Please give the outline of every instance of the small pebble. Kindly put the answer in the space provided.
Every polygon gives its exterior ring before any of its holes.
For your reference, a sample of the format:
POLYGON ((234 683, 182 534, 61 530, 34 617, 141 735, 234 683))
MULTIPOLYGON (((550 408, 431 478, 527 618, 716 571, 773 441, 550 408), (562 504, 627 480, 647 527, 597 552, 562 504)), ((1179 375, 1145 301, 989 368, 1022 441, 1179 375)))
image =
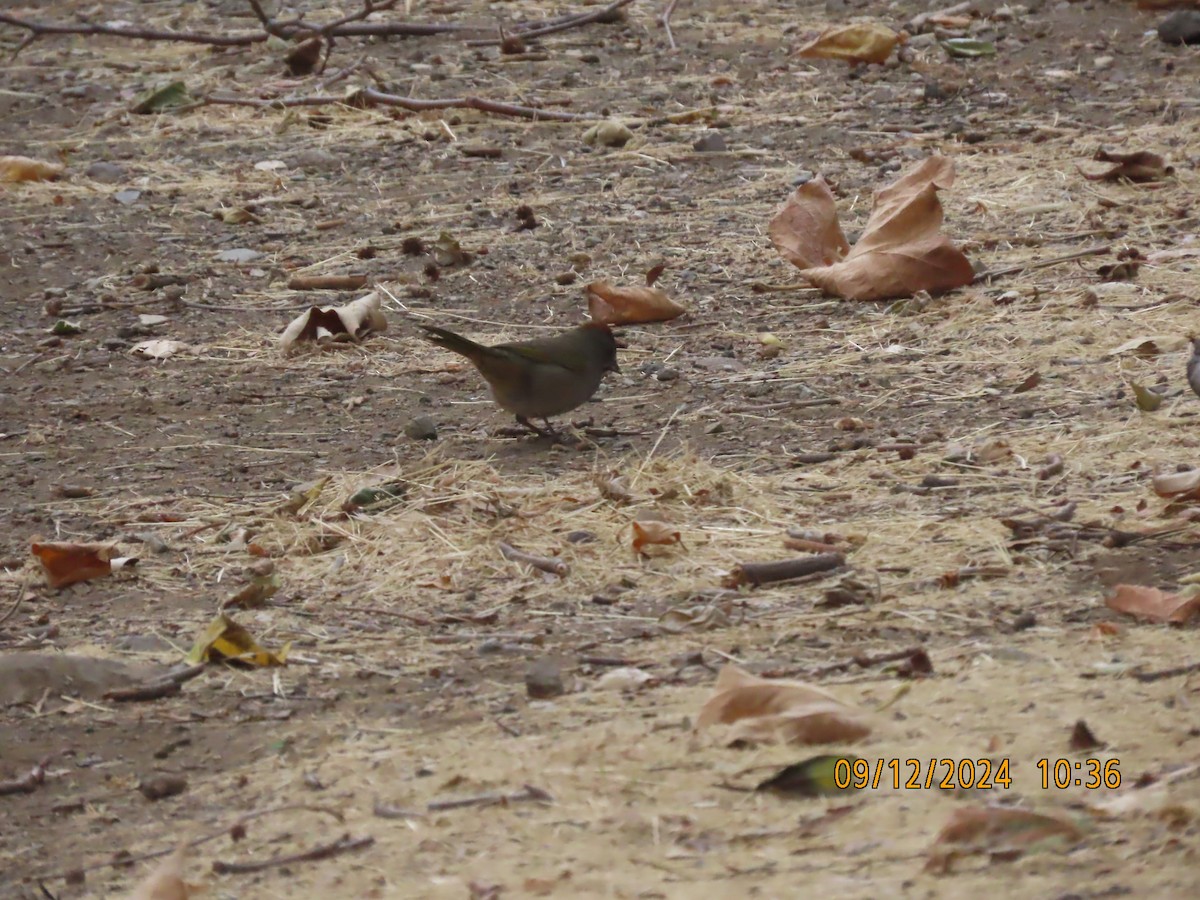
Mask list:
POLYGON ((546 699, 562 695, 566 690, 560 662, 552 657, 543 657, 530 664, 525 676, 525 683, 528 696, 532 699, 546 699))
POLYGON ((180 794, 187 790, 188 784, 187 778, 182 775, 165 774, 153 776, 140 782, 137 789, 149 800, 156 801, 180 794))
POLYGON ((438 436, 436 424, 431 416, 423 415, 412 418, 404 427, 406 436, 413 440, 436 440, 438 436))
POLYGON ((724 137, 719 132, 713 131, 707 133, 697 140, 693 145, 693 149, 698 152, 725 152, 728 148, 724 137))

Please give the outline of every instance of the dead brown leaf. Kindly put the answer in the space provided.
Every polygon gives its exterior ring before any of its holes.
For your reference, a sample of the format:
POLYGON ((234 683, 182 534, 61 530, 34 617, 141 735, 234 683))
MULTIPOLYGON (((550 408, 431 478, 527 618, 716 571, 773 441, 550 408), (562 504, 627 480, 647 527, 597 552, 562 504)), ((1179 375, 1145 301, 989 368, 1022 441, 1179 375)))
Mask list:
POLYGON ((1178 501, 1200 499, 1200 469, 1189 470, 1157 474, 1152 477, 1152 485, 1156 494, 1161 497, 1178 501))
POLYGON ((717 724, 735 724, 729 735, 729 742, 809 744, 856 741, 870 733, 870 727, 860 719, 855 711, 821 689, 803 683, 759 678, 733 665, 726 665, 720 671, 713 696, 704 704, 697 719, 696 728, 701 729, 717 724))
POLYGON ((926 869, 930 871, 945 871, 954 853, 943 849, 947 845, 967 845, 970 850, 995 854, 1019 852, 1053 839, 1060 839, 1068 844, 1074 844, 1083 837, 1083 829, 1066 819, 1025 809, 995 806, 956 809, 937 836, 926 869))
POLYGON ((662 290, 649 286, 617 287, 607 282, 597 280, 584 288, 588 304, 589 314, 594 322, 611 325, 620 325, 668 321, 682 315, 686 310, 666 295, 662 290))
POLYGON ((1084 177, 1091 181, 1102 181, 1113 182, 1125 180, 1137 183, 1159 181, 1174 173, 1174 168, 1167 165, 1165 160, 1161 155, 1148 151, 1139 151, 1125 154, 1108 152, 1100 148, 1092 158, 1097 161, 1116 163, 1109 170, 1096 174, 1089 174, 1080 170, 1084 177))
POLYGON ((76 583, 106 576, 112 572, 112 560, 116 552, 116 544, 55 542, 36 542, 31 543, 31 551, 39 560, 46 573, 48 584, 55 589, 76 583))
POLYGON ((1115 611, 1151 621, 1178 624, 1186 623, 1200 608, 1200 594, 1186 596, 1143 585, 1117 584, 1106 600, 1106 606, 1115 611))
POLYGON ((843 60, 851 64, 865 63, 884 64, 893 50, 901 41, 901 35, 880 23, 852 23, 827 29, 816 38, 800 48, 797 55, 808 58, 822 58, 843 60))
POLYGON ((643 556, 648 556, 644 548, 649 545, 672 545, 676 543, 681 543, 681 533, 666 522, 654 520, 646 520, 632 522, 633 532, 632 544, 634 551, 643 556))
POLYGON ((859 241, 841 258, 846 242, 832 209, 833 199, 826 186, 810 182, 797 190, 771 222, 768 234, 781 254, 802 269, 800 275, 827 293, 851 300, 880 300, 908 297, 923 289, 934 294, 972 283, 975 276, 971 263, 949 238, 939 232, 944 217, 937 192, 954 184, 954 162, 941 155, 927 158, 889 186, 877 192, 870 217, 859 241))
POLYGON ((843 259, 851 250, 838 221, 835 200, 826 182, 818 177, 800 186, 768 224, 768 234, 772 242, 783 257, 801 269, 830 266, 843 259))
POLYGON ((0 182, 14 183, 19 182, 50 181, 62 177, 65 171, 64 166, 23 156, 0 156, 0 182))
POLYGON ((130 895, 129 900, 189 900, 194 889, 183 880, 183 867, 186 844, 182 844, 168 856, 142 881, 138 884, 130 895))
POLYGON ((320 344, 345 341, 358 342, 371 333, 387 331, 387 321, 381 310, 381 298, 378 292, 373 292, 342 307, 313 307, 291 322, 280 337, 280 347, 285 354, 291 352, 300 341, 314 341, 320 344))

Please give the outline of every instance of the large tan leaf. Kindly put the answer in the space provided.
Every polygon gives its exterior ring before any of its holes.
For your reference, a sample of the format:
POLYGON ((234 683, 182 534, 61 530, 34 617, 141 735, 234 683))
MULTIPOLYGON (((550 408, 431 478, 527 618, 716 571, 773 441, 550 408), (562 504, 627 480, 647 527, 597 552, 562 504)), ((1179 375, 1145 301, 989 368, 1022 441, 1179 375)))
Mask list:
POLYGON ((760 678, 732 665, 726 665, 719 673, 713 696, 704 704, 697 719, 697 730, 719 724, 735 724, 729 735, 731 741, 768 742, 807 744, 854 741, 870 733, 870 726, 861 720, 854 710, 819 688, 799 682, 773 680, 760 678))
MULTIPOLYGON (((876 194, 874 206, 862 236, 843 260, 818 266, 801 264, 803 277, 830 294, 853 300, 880 300, 907 297, 921 290, 937 293, 969 284, 975 279, 971 263, 949 238, 939 232, 944 217, 937 192, 954 184, 954 162, 940 155, 927 158, 891 185, 876 194)), ((771 238, 785 258, 791 258, 783 248, 799 245, 815 247, 829 246, 829 227, 817 213, 811 219, 824 234, 805 237, 796 235, 784 240, 782 223, 771 230, 771 238)), ((795 222, 795 214, 787 216, 795 222)))
POLYGON ((287 355, 301 341, 314 341, 322 345, 333 342, 359 342, 369 334, 386 331, 387 321, 381 309, 381 295, 377 292, 372 292, 342 307, 312 307, 289 324, 280 338, 281 350, 287 355))
POLYGON ((667 321, 682 315, 686 310, 657 288, 650 286, 638 286, 618 287, 604 281, 595 281, 584 287, 592 320, 600 324, 619 325, 667 321))
POLYGON ((1106 605, 1113 610, 1146 620, 1179 624, 1186 623, 1200 608, 1200 594, 1188 596, 1163 591, 1154 587, 1126 584, 1119 584, 1114 587, 1112 594, 1106 598, 1106 605))
POLYGON ((1161 497, 1175 500, 1179 502, 1195 499, 1200 499, 1200 469, 1187 469, 1189 470, 1155 474, 1152 479, 1152 485, 1156 494, 1161 497))
POLYGON ((768 232, 770 238, 782 256, 801 269, 832 265, 845 257, 851 249, 838 221, 835 200, 826 182, 819 176, 799 187, 769 223, 768 232))
POLYGON ((831 27, 797 51, 801 57, 839 59, 852 63, 884 63, 901 39, 899 34, 882 24, 866 22, 831 27))

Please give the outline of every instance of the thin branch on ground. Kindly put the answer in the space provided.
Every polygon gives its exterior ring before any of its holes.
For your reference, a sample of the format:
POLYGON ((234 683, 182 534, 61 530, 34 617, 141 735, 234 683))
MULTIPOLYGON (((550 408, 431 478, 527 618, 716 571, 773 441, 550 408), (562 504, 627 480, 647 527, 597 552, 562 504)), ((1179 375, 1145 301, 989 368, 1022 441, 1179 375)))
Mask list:
MULTIPOLYGON (((185 846, 190 849, 230 835, 232 829, 259 818, 281 812, 306 811, 328 815, 343 824, 345 820, 342 813, 329 807, 307 804, 285 804, 251 812, 237 817, 231 825, 225 825, 215 830, 188 841, 185 846)), ((177 844, 164 849, 135 856, 131 856, 120 853, 110 860, 70 870, 58 871, 36 876, 36 880, 45 881, 79 875, 112 867, 123 867, 168 856, 178 848, 177 844)), ((14 882, 0 882, 1 887, 14 882)))
POLYGON ((99 35, 141 40, 194 43, 218 46, 247 46, 267 41, 268 34, 262 33, 223 35, 130 26, 83 22, 79 23, 61 23, 39 22, 19 18, 6 13, 0 13, 0 23, 28 30, 28 34, 14 52, 14 56, 39 37, 46 35, 61 34, 99 35))
POLYGON ((375 840, 371 835, 354 839, 347 833, 331 843, 317 846, 309 850, 284 856, 278 856, 265 860, 246 862, 227 862, 218 859, 212 863, 212 871, 217 874, 242 874, 253 873, 298 862, 324 860, 348 852, 364 848, 374 844, 375 840))
POLYGON ((17 612, 23 601, 26 593, 27 585, 27 581, 23 578, 20 583, 16 597, 12 605, 0 619, 0 624, 2 624, 12 617, 17 612))
POLYGON ((678 49, 677 44, 674 38, 670 23, 671 18, 678 4, 678 0, 670 0, 659 15, 659 23, 663 28, 667 37, 670 49, 674 50, 678 49))
POLYGON ((464 97, 430 100, 396 95, 370 88, 364 88, 347 96, 316 95, 304 97, 269 99, 230 97, 221 95, 210 95, 203 102, 214 105, 230 105, 280 109, 292 107, 310 107, 330 105, 345 105, 355 107, 390 106, 416 111, 456 108, 471 109, 512 117, 551 121, 579 121, 596 119, 595 115, 548 110, 476 97, 464 97))
POLYGON ((0 781, 0 796, 22 793, 32 793, 45 783, 46 769, 49 763, 49 756, 38 762, 25 776, 9 781, 0 781))
POLYGON ((994 278, 1053 266, 1091 256, 1102 255, 1111 252, 1111 247, 1107 245, 1101 245, 1061 256, 1020 264, 999 269, 985 271, 976 275, 973 283, 978 284, 994 278))
POLYGON ((425 817, 426 813, 473 807, 504 805, 522 802, 553 803, 553 796, 548 792, 531 784, 526 784, 519 790, 512 792, 491 792, 455 798, 428 801, 425 811, 413 810, 376 802, 372 813, 377 817, 391 819, 408 819, 425 817))
MULTIPOLYGON (((614 15, 617 11, 635 1, 633 0, 615 0, 606 6, 590 12, 572 15, 540 25, 529 24, 510 29, 511 33, 518 36, 523 40, 539 37, 568 30, 597 22, 603 21, 614 15)), ((501 45, 505 40, 500 38, 469 40, 465 44, 470 47, 493 46, 501 45)))
POLYGON ((204 663, 180 669, 152 682, 127 688, 112 689, 104 694, 104 699, 117 702, 148 701, 180 693, 183 684, 203 673, 207 667, 204 663))
POLYGON ((398 0, 364 0, 363 8, 324 25, 308 25, 300 18, 280 22, 270 17, 262 7, 260 0, 247 0, 263 29, 260 33, 219 34, 180 31, 131 25, 113 25, 89 22, 70 23, 33 21, 0 12, 0 23, 27 30, 28 34, 14 51, 14 57, 36 39, 45 35, 68 34, 105 36, 139 40, 192 43, 226 47, 254 45, 265 42, 271 35, 287 40, 300 36, 321 35, 327 38, 353 36, 397 36, 406 37, 427 36, 468 30, 469 26, 452 23, 368 22, 361 21, 376 12, 391 9, 398 0))

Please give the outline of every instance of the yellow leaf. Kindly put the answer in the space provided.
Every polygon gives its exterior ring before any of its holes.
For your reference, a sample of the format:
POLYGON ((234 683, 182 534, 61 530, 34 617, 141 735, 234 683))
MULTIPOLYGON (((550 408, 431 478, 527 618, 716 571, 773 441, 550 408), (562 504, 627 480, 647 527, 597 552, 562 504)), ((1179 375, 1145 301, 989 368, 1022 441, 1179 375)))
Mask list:
POLYGON ((800 48, 799 55, 803 57, 838 59, 852 63, 884 63, 901 39, 899 34, 886 26, 876 23, 855 23, 828 29, 812 41, 800 48))
POLYGON ((247 630, 227 615, 220 615, 211 622, 197 640, 188 655, 188 661, 192 664, 223 660, 238 661, 257 667, 283 666, 291 643, 286 644, 277 651, 266 650, 259 646, 247 630))

